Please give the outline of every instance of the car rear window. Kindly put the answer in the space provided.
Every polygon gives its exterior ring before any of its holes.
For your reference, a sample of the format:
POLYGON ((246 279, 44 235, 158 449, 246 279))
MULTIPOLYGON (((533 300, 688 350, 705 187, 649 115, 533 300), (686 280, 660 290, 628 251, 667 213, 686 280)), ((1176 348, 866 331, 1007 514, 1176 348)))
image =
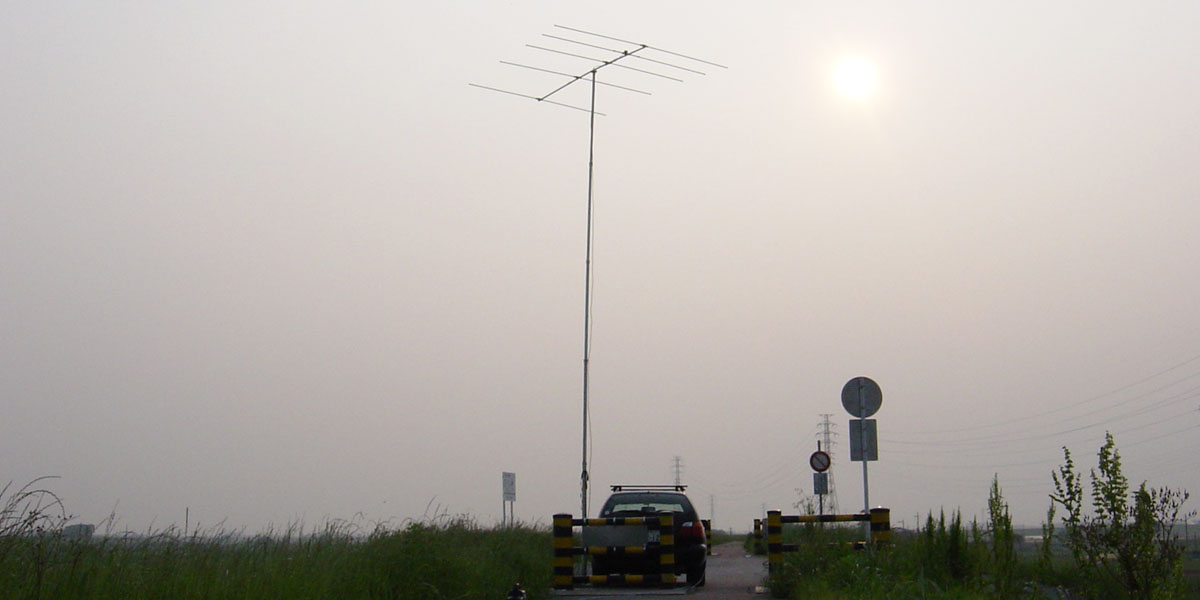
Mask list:
POLYGON ((646 493, 648 494, 627 494, 611 497, 601 511, 601 517, 614 516, 629 516, 661 512, 688 513, 692 508, 685 497, 680 496, 646 493))

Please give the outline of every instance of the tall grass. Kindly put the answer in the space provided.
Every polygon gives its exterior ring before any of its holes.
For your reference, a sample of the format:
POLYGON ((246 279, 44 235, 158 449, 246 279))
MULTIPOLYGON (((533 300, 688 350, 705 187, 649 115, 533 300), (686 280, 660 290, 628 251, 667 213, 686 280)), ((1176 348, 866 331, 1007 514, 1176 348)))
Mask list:
POLYGON ((889 548, 871 552, 851 548, 847 542, 863 539, 861 528, 850 526, 816 526, 795 527, 791 535, 785 528, 785 538, 791 537, 801 550, 784 556, 784 570, 772 582, 772 592, 777 597, 816 599, 873 599, 882 598, 965 599, 1004 598, 1007 586, 998 585, 993 564, 977 527, 963 525, 956 511, 948 518, 943 514, 928 520, 923 533, 896 536, 889 548))
POLYGON ((10 495, 6 487, 0 515, 0 598, 52 599, 56 598, 189 599, 317 598, 453 599, 503 599, 514 583, 520 582, 534 598, 545 598, 551 582, 551 536, 548 528, 520 525, 509 528, 486 528, 466 517, 440 517, 410 522, 396 529, 381 527, 365 534, 353 523, 334 521, 309 532, 298 526, 254 536, 219 532, 189 535, 174 529, 143 535, 105 535, 88 539, 65 536, 61 528, 68 518, 51 493, 28 486, 10 495))
MULTIPOLYGON (((1065 548, 1060 547, 1047 551, 1029 544, 1012 546, 1012 555, 996 549, 1009 543, 1002 534, 999 539, 994 535, 995 525, 963 524, 959 512, 930 514, 919 533, 894 534, 893 543, 885 549, 871 553, 848 548, 847 542, 863 539, 860 527, 839 525, 789 525, 784 527, 784 543, 799 545, 801 551, 785 553, 782 571, 769 582, 774 597, 813 600, 866 600, 883 599, 962 600, 1012 598, 1114 598, 1120 595, 1089 596, 1084 594, 1087 582, 1065 548)), ((1187 579, 1182 595, 1163 595, 1162 598, 1200 598, 1200 586, 1194 576, 1187 579)))
POLYGON ((403 530, 374 536, 361 549, 371 574, 371 597, 403 599, 503 598, 514 582, 520 582, 530 593, 530 597, 544 597, 551 584, 551 532, 547 529, 521 526, 505 529, 482 529, 465 517, 442 523, 413 523, 403 530))

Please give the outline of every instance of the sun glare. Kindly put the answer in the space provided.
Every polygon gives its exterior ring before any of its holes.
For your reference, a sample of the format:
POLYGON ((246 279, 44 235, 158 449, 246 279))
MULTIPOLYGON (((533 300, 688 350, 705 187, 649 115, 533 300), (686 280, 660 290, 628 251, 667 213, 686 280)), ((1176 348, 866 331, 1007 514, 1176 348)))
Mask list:
POLYGON ((860 58, 845 58, 838 62, 834 70, 834 81, 839 92, 846 96, 860 101, 868 98, 874 94, 878 87, 878 79, 875 65, 868 60, 860 58))

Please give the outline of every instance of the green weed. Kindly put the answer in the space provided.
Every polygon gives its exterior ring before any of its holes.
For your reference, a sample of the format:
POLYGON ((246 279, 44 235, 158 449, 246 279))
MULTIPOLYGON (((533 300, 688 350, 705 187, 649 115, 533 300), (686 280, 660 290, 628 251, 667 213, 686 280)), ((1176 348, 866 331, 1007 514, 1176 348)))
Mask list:
POLYGON ((443 517, 411 522, 395 530, 380 526, 366 534, 356 524, 335 520, 308 532, 299 525, 250 537, 240 532, 209 532, 187 535, 174 529, 143 535, 100 535, 88 539, 63 536, 62 527, 67 519, 57 498, 31 484, 10 495, 5 487, 0 520, 0 598, 27 599, 85 598, 156 599, 354 598, 413 599, 502 599, 515 582, 520 582, 534 598, 546 598, 551 582, 551 535, 548 528, 520 525, 508 528, 486 528, 465 517, 443 517))

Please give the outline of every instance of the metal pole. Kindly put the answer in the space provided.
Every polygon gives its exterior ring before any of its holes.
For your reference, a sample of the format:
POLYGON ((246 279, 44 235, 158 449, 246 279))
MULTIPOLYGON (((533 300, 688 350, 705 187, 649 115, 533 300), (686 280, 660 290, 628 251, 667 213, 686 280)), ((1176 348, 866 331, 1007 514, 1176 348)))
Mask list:
POLYGON ((591 278, 592 236, 593 178, 596 75, 595 69, 591 73, 591 102, 589 126, 589 146, 587 200, 587 218, 585 272, 585 313, 583 371, 583 408, 581 493, 581 518, 588 518, 588 486, 589 482, 588 463, 588 424, 589 408, 588 404, 590 344, 590 300, 591 278))
MULTIPOLYGON (((579 29, 556 25, 565 30, 618 42, 636 47, 630 50, 613 49, 559 36, 545 36, 564 42, 578 44, 608 53, 612 57, 607 60, 578 55, 547 47, 527 45, 531 48, 601 63, 579 75, 572 75, 538 67, 505 61, 500 62, 509 65, 566 77, 570 79, 544 95, 534 95, 473 83, 472 86, 578 110, 589 111, 589 142, 587 208, 587 230, 585 272, 585 304, 584 327, 581 462, 580 484, 582 517, 588 518, 589 454, 589 371, 591 315, 591 279, 594 146, 597 76, 598 70, 648 50, 724 69, 723 65, 663 49, 579 29), (591 99, 589 109, 549 99, 575 83, 591 79, 591 99)), ((661 60, 636 56, 652 63, 700 75, 705 72, 661 60)), ((644 74, 679 82, 683 79, 621 64, 617 66, 644 74)), ((649 92, 626 86, 603 83, 621 90, 649 95, 649 92)))
MULTIPOLYGON (((825 494, 818 493, 819 507, 818 515, 824 515, 824 500, 825 494)), ((822 450, 821 442, 822 441, 818 440, 817 445, 818 452, 822 450)))
MULTIPOLYGON (((869 462, 867 452, 868 448, 866 418, 865 419, 866 412, 865 384, 860 379, 859 388, 860 407, 859 414, 865 416, 859 420, 860 426, 860 447, 863 469, 864 513, 869 514, 870 509, 869 500, 868 471, 868 464, 869 462)), ((869 540, 869 523, 864 523, 864 539, 869 540)))
MULTIPOLYGON (((870 507, 869 502, 868 471, 867 460, 863 459, 863 476, 864 498, 864 511, 869 511, 870 507)), ((864 453, 864 457, 867 450, 865 442, 864 441, 862 450, 864 453)), ((865 428, 865 422, 864 424, 864 430, 865 428)))

